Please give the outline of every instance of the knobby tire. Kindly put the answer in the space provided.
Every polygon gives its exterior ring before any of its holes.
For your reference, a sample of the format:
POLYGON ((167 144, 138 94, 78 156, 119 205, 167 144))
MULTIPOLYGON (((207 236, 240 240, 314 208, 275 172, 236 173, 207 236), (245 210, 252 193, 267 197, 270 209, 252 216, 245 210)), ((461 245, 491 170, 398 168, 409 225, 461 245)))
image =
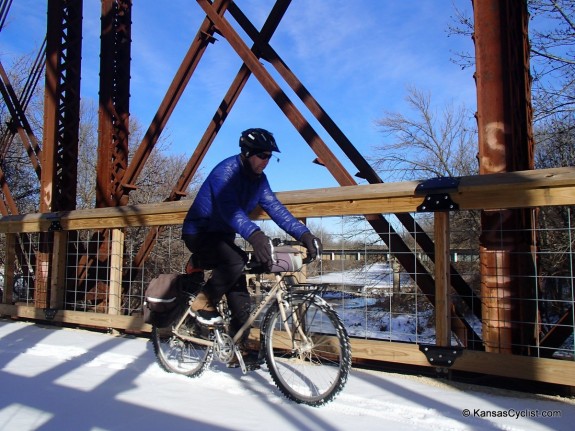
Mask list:
POLYGON ((296 402, 313 406, 320 406, 332 400, 344 388, 351 365, 351 350, 347 331, 335 311, 318 295, 301 293, 288 296, 285 302, 287 306, 286 320, 293 335, 289 337, 278 305, 274 304, 266 313, 262 326, 263 336, 263 346, 267 366, 274 382, 283 395, 296 402), (300 331, 306 336, 302 337, 300 331))
POLYGON ((177 334, 181 333, 189 335, 198 336, 200 330, 193 317, 187 316, 182 326, 178 329, 178 333, 174 333, 174 327, 188 309, 187 303, 184 305, 171 326, 164 328, 153 327, 151 337, 155 354, 162 369, 168 372, 179 374, 189 377, 199 377, 209 366, 213 357, 213 346, 207 346, 198 344, 185 340, 177 334))

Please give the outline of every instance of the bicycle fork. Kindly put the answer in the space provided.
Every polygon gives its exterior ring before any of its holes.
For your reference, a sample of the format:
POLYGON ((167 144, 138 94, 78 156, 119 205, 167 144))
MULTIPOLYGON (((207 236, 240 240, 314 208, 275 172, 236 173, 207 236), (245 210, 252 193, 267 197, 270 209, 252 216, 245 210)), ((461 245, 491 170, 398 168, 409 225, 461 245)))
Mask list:
POLYGON ((305 317, 306 310, 301 311, 295 308, 286 301, 281 298, 278 298, 278 304, 281 317, 283 321, 284 328, 292 344, 292 351, 300 356, 305 352, 309 352, 313 346, 312 340, 307 335, 304 330, 304 326, 300 317, 305 317), (291 315, 292 326, 288 320, 288 319, 291 315), (296 334, 299 336, 296 344, 296 334))

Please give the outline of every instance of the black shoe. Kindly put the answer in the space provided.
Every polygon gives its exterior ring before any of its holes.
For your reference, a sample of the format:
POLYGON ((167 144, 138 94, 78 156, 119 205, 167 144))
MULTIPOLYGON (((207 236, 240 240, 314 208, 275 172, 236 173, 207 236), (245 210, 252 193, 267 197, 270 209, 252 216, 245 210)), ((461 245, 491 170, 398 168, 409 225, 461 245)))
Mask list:
MULTIPOLYGON (((250 351, 243 353, 242 351, 242 356, 245 366, 248 371, 253 371, 261 368, 261 366, 264 362, 263 358, 260 358, 258 351, 250 351)), ((227 365, 228 368, 236 368, 240 367, 240 363, 236 355, 227 365)))
POLYGON ((191 312, 195 317, 197 322, 204 325, 215 325, 222 324, 223 320, 220 314, 216 311, 199 310, 195 311, 192 310, 191 312))

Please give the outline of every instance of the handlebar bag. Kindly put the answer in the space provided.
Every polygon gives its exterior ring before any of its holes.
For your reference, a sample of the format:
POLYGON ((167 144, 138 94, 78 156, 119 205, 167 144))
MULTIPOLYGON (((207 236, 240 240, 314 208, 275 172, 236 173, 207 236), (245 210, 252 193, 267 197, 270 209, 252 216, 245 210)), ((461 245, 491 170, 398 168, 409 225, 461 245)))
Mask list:
POLYGON ((302 267, 302 257, 301 252, 297 249, 293 247, 287 246, 278 246, 274 248, 274 263, 270 272, 274 273, 277 272, 292 272, 299 271, 302 267))

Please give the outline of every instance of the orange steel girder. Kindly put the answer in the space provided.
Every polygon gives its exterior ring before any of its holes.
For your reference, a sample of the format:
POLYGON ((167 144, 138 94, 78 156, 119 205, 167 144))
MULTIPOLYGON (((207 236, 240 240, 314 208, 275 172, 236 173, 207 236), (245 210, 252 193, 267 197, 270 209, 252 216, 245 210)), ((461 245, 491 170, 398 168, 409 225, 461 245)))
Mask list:
MULTIPOLYGON (((128 164, 129 112, 131 43, 131 0, 102 0, 101 21, 100 85, 98 119, 98 154, 96 176, 96 207, 113 207, 127 204, 128 195, 120 196, 117 192, 128 164)), ((69 274, 69 278, 76 281, 76 291, 85 292, 96 300, 99 296, 93 292, 109 286, 101 282, 97 272, 108 265, 111 235, 109 230, 102 230, 94 233, 90 239, 91 244, 97 245, 97 249, 87 253, 85 249, 77 252, 82 256, 77 266, 76 272, 69 274), (99 263, 95 265, 97 258, 99 263)))
POLYGON ((11 120, 1 138, 0 147, 0 160, 4 157, 7 150, 12 141, 15 132, 18 134, 30 159, 30 160, 39 180, 41 177, 41 169, 40 164, 41 152, 39 143, 32 131, 25 114, 25 109, 15 92, 11 84, 8 76, 1 62, 0 63, 0 92, 2 95, 11 116, 11 120))
POLYGON ((80 112, 81 43, 82 39, 82 1, 48 0, 48 11, 46 69, 45 102, 45 116, 43 140, 40 212, 51 212, 76 209, 76 196, 78 141, 80 112))
MULTIPOLYGON (((117 194, 124 194, 128 193, 135 188, 135 183, 167 122, 208 45, 214 41, 213 33, 217 31, 208 19, 205 19, 200 27, 197 35, 189 49, 157 111, 142 141, 133 156, 123 180, 121 189, 117 190, 117 194)), ((227 6, 227 0, 214 0, 214 7, 218 14, 223 14, 227 6)))
MULTIPOLYGON (((371 166, 309 92, 270 45, 265 41, 258 37, 258 32, 233 2, 229 8, 231 14, 251 39, 255 41, 258 48, 262 53, 262 57, 269 61, 304 104, 353 163, 359 171, 356 176, 366 179, 371 184, 383 182, 371 166)), ((382 238, 392 249, 397 250, 403 265, 412 273, 424 274, 420 282, 420 286, 433 304, 434 298, 434 283, 432 278, 425 275, 427 272, 413 253, 383 215, 370 215, 365 217, 377 233, 385 232, 382 238)), ((399 213, 395 215, 417 242, 423 251, 434 261, 434 243, 410 214, 399 213)), ((462 296, 464 302, 477 317, 481 316, 480 302, 456 269, 452 265, 451 270, 451 282, 456 292, 462 296)))
MULTIPOLYGON (((356 185, 355 181, 300 112, 281 89, 227 21, 212 10, 208 0, 197 0, 200 5, 261 84, 299 132, 324 165, 341 185, 356 185)), ((245 25, 250 22, 242 15, 233 2, 230 6, 230 11, 254 40, 265 58, 267 54, 274 59, 273 63, 284 76, 288 82, 322 124, 334 136, 339 134, 338 142, 350 159, 371 182, 382 182, 349 141, 340 137, 344 134, 332 123, 325 119, 330 117, 324 112, 303 86, 267 44, 261 42, 253 26, 245 25)), ((417 274, 418 285, 433 304, 435 284, 432 276, 383 215, 367 215, 366 219, 389 247, 397 253, 397 258, 410 274, 417 274)), ((457 287, 474 313, 479 313, 478 300, 474 299, 475 294, 459 276, 457 287)), ((410 215, 400 214, 400 220, 408 225, 410 233, 417 224, 410 215)), ((428 239, 428 253, 433 257, 433 250, 431 241, 420 227, 417 234, 428 239)), ((478 337, 472 326, 464 320, 473 341, 478 337)), ((456 308, 457 313, 463 315, 464 311, 456 308)), ((457 272, 453 269, 454 275, 458 276, 457 272)))
POLYGON ((127 195, 119 196, 117 192, 120 186, 128 164, 128 159, 130 76, 131 46, 131 0, 102 0, 100 72, 98 154, 96 186, 96 207, 110 207, 127 204, 127 195))
MULTIPOLYGON (((19 136, 39 180, 41 179, 41 169, 40 164, 41 150, 38 141, 34 135, 25 114, 28 103, 44 69, 44 64, 46 41, 45 38, 43 44, 35 60, 25 85, 19 97, 18 97, 0 60, 0 91, 11 117, 0 137, 0 161, 4 158, 16 133, 19 136)), ((24 250, 32 250, 33 248, 29 235, 22 233, 15 242, 15 254, 25 278, 32 280, 33 268, 36 264, 36 258, 33 254, 27 260, 24 250)), ((13 197, 4 172, 0 167, 0 192, 3 196, 0 200, 0 212, 2 216, 19 214, 19 210, 13 197)), ((4 22, 11 4, 2 0, 0 15, 0 19, 4 22)))
MULTIPOLYGON (((178 200, 185 195, 185 191, 194 176, 210 146, 235 103, 251 74, 250 69, 242 65, 231 85, 207 127, 199 143, 166 201, 173 201, 178 200)), ((261 36, 266 42, 270 40, 292 0, 278 0, 272 9, 261 30, 261 36)), ((134 260, 133 268, 139 268, 151 252, 162 227, 152 227, 134 260)), ((259 55, 254 45, 252 49, 255 55, 259 55)), ((204 24, 211 24, 207 17, 204 24)), ((197 46, 197 50, 202 49, 201 45, 197 46)))
MULTIPOLYGON (((475 0, 473 4, 475 28, 476 76, 477 89, 480 174, 525 170, 534 168, 529 66, 528 21, 527 5, 525 1, 475 0)), ((481 215, 482 231, 480 239, 481 285, 483 308, 483 339, 487 351, 506 353, 528 353, 526 346, 535 345, 535 333, 536 317, 534 306, 536 265, 533 257, 536 245, 533 210, 527 209, 483 211, 481 215)))
MULTIPOLYGON (((80 104, 81 50, 82 32, 82 11, 83 1, 48 0, 48 11, 46 55, 46 75, 44 113, 44 131, 41 163, 42 167, 40 201, 40 212, 51 212, 76 209, 78 143, 80 104)), ((49 289, 51 273, 51 255, 53 239, 52 232, 41 233, 36 265, 35 294, 35 305, 39 308, 49 307, 49 289)))
MULTIPOLYGON (((299 94, 312 111, 323 123, 328 122, 329 133, 338 135, 338 142, 359 168, 361 173, 372 182, 382 182, 363 158, 285 65, 261 37, 235 4, 227 1, 220 1, 212 5, 207 2, 199 2, 207 13, 209 20, 205 20, 189 50, 140 146, 136 152, 124 178, 123 189, 117 192, 126 195, 130 191, 183 91, 208 43, 212 41, 215 23, 218 31, 226 37, 244 61, 245 77, 238 80, 245 79, 253 72, 278 105, 299 131, 322 162, 342 185, 356 184, 353 178, 344 168, 315 131, 262 66, 257 57, 243 42, 222 17, 228 5, 233 15, 251 35, 255 42, 254 50, 265 51, 268 55, 273 52, 274 64, 283 74, 290 85, 297 86, 299 94)), ((403 264, 409 272, 417 273, 419 285, 430 300, 434 301, 434 280, 419 260, 412 258, 413 253, 384 217, 380 215, 367 218, 377 232, 387 232, 382 237, 394 250, 398 250, 403 264)), ((183 174, 179 185, 187 185, 221 124, 213 128, 211 140, 198 146, 183 174)), ((160 229, 153 229, 148 235, 145 242, 136 256, 133 267, 138 269, 149 254, 159 233, 160 229)), ((411 216, 400 215, 400 219, 410 227, 410 232, 415 225, 418 231, 416 237, 421 238, 426 249, 433 256, 433 244, 418 226, 411 216)), ((454 270, 454 278, 457 289, 469 302, 473 312, 478 313, 475 305, 480 303, 472 299, 474 295, 454 270)), ((278 1, 276 5, 278 11, 276 27, 290 1, 278 1)), ((185 188, 175 189, 167 200, 180 199, 185 188)), ((468 330, 476 337, 471 326, 467 324, 468 330)), ((229 91, 239 93, 240 88, 229 91)), ((222 123, 225 117, 219 116, 222 123)), ((226 107, 228 113, 231 106, 226 107)))

